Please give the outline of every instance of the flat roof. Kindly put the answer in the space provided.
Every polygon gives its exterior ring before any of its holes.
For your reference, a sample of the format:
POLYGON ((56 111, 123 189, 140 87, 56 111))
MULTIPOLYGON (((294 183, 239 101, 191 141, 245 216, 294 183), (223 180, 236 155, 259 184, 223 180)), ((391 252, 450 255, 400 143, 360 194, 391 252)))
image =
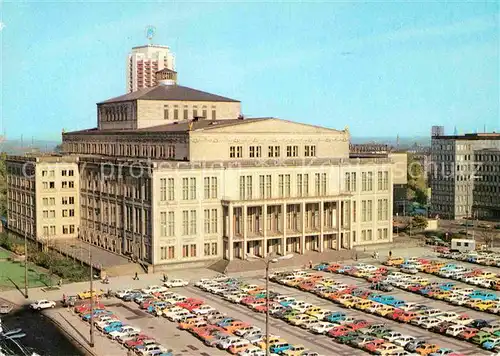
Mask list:
POLYGON ((432 136, 432 139, 444 139, 465 140, 500 140, 500 133, 492 132, 494 133, 470 133, 462 135, 448 135, 436 136, 432 136))

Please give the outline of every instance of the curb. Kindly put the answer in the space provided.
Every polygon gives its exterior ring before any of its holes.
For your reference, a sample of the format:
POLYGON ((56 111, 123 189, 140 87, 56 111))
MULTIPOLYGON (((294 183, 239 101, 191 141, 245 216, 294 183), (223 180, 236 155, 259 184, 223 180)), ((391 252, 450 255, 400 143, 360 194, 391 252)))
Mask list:
MULTIPOLYGON (((80 341, 74 336, 66 330, 60 322, 51 316, 46 314, 44 315, 52 320, 51 321, 60 329, 60 330, 68 339, 72 344, 83 352, 85 356, 98 356, 98 354, 93 351, 90 347, 90 346, 80 341)), ((62 316, 62 314, 58 312, 61 316, 62 316)))

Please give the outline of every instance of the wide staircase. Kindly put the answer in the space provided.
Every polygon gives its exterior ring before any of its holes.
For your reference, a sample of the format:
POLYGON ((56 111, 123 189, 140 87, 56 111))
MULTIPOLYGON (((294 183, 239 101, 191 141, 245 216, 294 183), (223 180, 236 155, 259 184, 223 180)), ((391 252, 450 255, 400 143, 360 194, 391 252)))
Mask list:
MULTIPOLYGON (((292 258, 284 260, 280 260, 276 263, 271 264, 273 269, 292 268, 299 268, 307 266, 311 263, 315 264, 323 261, 327 261, 329 262, 351 260, 356 258, 356 253, 358 253, 358 258, 364 258, 365 254, 361 252, 357 252, 354 250, 327 250, 329 251, 319 252, 311 251, 303 255, 299 254, 294 255, 292 258)), ((245 260, 236 259, 229 262, 227 261, 226 273, 238 273, 248 271, 260 270, 265 268, 264 261, 259 259, 245 260)), ((218 270, 220 272, 224 272, 219 270, 218 270)))

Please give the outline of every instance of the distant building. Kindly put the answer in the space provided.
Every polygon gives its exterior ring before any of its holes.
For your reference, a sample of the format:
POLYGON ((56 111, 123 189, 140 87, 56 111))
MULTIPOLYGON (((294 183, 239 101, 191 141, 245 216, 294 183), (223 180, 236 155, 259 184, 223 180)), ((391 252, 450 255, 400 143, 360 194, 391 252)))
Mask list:
POLYGON ((482 219, 493 219, 495 220, 500 219, 500 149, 481 149, 474 152, 477 173, 476 174, 479 178, 475 180, 474 188, 472 192, 472 210, 477 213, 477 216, 482 219))
POLYGON ((172 70, 175 70, 175 58, 168 46, 150 45, 146 45, 144 46, 134 47, 127 57, 126 72, 126 86, 127 92, 132 92, 144 88, 156 86, 156 72, 165 68, 172 70))
POLYGON ((450 219, 462 218, 480 213, 484 217, 497 214, 491 206, 491 202, 485 203, 486 196, 474 197, 475 191, 479 194, 486 193, 485 188, 493 198, 498 200, 498 192, 496 196, 491 189, 499 188, 493 185, 500 179, 500 171, 484 171, 482 167, 492 167, 498 164, 496 160, 498 156, 492 153, 487 153, 484 149, 491 149, 496 150, 500 149, 500 133, 480 133, 476 134, 437 136, 432 137, 431 153, 432 169, 431 174, 432 202, 432 212, 442 217, 450 219), (475 158, 486 160, 480 162, 475 158))
POLYGON ((362 159, 379 157, 377 158, 389 158, 393 163, 393 214, 403 215, 406 212, 407 198, 407 180, 408 156, 406 151, 396 152, 389 145, 373 143, 363 144, 351 144, 349 146, 349 157, 362 159))

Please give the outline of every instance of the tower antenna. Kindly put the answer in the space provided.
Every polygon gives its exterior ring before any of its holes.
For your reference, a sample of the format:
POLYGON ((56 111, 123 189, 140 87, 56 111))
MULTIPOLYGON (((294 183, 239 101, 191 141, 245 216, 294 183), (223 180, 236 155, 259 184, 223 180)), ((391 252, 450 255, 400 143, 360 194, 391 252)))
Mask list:
POLYGON ((156 33, 156 27, 152 26, 153 25, 148 25, 147 27, 146 25, 145 33, 147 38, 149 42, 149 45, 152 45, 152 40, 156 33))

